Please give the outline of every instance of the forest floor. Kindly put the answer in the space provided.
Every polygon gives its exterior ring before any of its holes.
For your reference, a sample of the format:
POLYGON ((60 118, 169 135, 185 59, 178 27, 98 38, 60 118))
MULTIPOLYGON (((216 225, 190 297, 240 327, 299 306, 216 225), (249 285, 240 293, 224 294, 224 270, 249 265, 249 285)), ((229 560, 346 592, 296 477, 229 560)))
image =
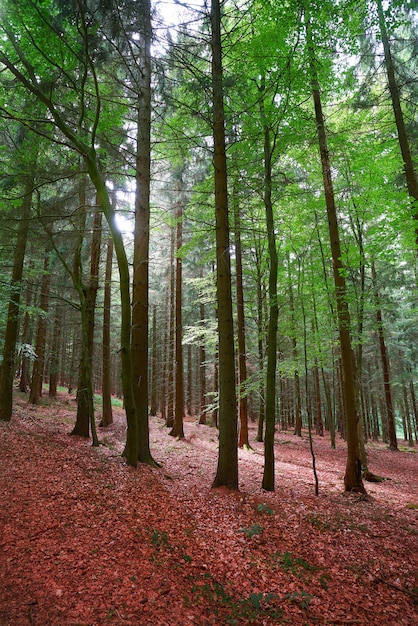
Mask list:
POLYGON ((297 438, 290 432, 276 433, 276 493, 262 492, 263 445, 255 442, 255 428, 251 428, 252 451, 239 450, 240 492, 211 488, 217 461, 217 430, 186 420, 184 441, 171 438, 159 417, 150 419, 150 436, 153 456, 163 467, 128 468, 120 454, 124 445, 125 421, 122 409, 114 409, 115 424, 98 432, 104 445, 94 449, 88 441, 69 436, 75 417, 75 399, 62 395, 58 401, 45 400, 35 409, 19 393, 12 423, 0 425, 0 626, 151 626, 247 624, 337 625, 346 624, 401 626, 418 624, 417 588, 418 534, 418 457, 414 449, 401 445, 401 452, 390 452, 383 444, 371 443, 368 448, 370 470, 386 480, 367 484, 369 498, 343 493, 345 445, 341 439, 333 450, 328 437, 314 437, 320 496, 315 496, 308 436, 297 438))

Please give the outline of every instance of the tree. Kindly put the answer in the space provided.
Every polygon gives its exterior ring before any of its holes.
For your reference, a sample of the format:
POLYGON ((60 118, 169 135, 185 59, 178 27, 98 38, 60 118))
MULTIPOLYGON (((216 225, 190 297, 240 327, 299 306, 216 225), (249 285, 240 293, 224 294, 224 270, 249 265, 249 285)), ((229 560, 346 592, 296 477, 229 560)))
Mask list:
POLYGON ((112 272, 113 250, 113 241, 111 237, 108 237, 106 258, 104 291, 103 314, 102 349, 102 358, 103 362, 102 373, 102 418, 99 426, 106 427, 113 423, 112 405, 111 398, 111 349, 110 345, 111 335, 111 288, 112 272))
POLYGON ((278 259, 272 199, 272 162, 273 148, 271 138, 271 130, 266 118, 264 105, 265 91, 265 82, 263 81, 260 87, 260 110, 264 134, 264 148, 263 152, 264 174, 264 202, 268 242, 269 268, 268 290, 269 306, 267 349, 266 387, 265 421, 266 425, 264 443, 264 467, 262 483, 263 490, 274 491, 275 483, 274 441, 276 410, 276 382, 277 348, 278 309, 277 288, 278 259))
POLYGON ((379 295, 377 287, 377 275, 374 260, 372 263, 372 275, 376 308, 376 313, 377 331, 379 339, 379 344, 383 375, 385 401, 386 407, 388 428, 389 446, 390 450, 398 450, 393 402, 392 397, 390 377, 390 369, 388 356, 384 333, 383 321, 379 295))
POLYGON ((239 421, 240 425, 239 436, 239 448, 250 448, 248 428, 248 392, 246 388, 247 380, 245 322, 244 292, 243 283, 243 266, 241 236, 240 210, 237 199, 238 197, 238 190, 236 187, 233 192, 234 198, 234 234, 236 265, 236 293, 238 350, 239 392, 239 421))
MULTIPOLYGON (((418 182, 411 151, 402 109, 400 95, 395 73, 395 68, 388 35, 386 26, 385 17, 381 0, 376 0, 380 30, 383 45, 387 77, 397 130, 399 145, 401 151, 408 192, 412 202, 412 214, 415 220, 418 220, 418 182)), ((418 226, 416 226, 416 239, 418 245, 418 226)))
POLYGON ((182 262, 181 253, 183 225, 183 200, 182 195, 183 191, 182 172, 180 171, 176 175, 177 180, 176 221, 176 257, 175 280, 175 403, 174 422, 170 434, 180 439, 184 438, 183 420, 184 408, 184 377, 183 354, 183 333, 182 310, 183 303, 182 294, 182 262))
POLYGON ((227 171, 225 139, 225 127, 221 27, 221 6, 219 0, 212 0, 210 17, 211 21, 212 71, 213 112, 214 172, 215 197, 216 255, 217 305, 219 348, 219 448, 217 469, 212 487, 227 486, 233 489, 238 489, 238 423, 235 382, 234 330, 233 323, 230 252, 227 171))
POLYGON ((350 316, 347 299, 347 293, 342 256, 330 161, 327 140, 317 69, 317 63, 312 32, 311 18, 308 11, 305 15, 305 21, 311 84, 314 106, 323 181, 333 264, 333 273, 336 297, 339 337, 339 343, 341 355, 343 397, 346 422, 347 446, 347 460, 344 481, 346 491, 365 492, 362 480, 358 432, 358 416, 356 402, 353 360, 350 331, 351 327, 350 316))
POLYGON ((136 173, 134 253, 134 261, 132 307, 132 346, 134 387, 138 426, 138 461, 154 465, 155 463, 150 453, 148 415, 148 359, 149 311, 149 248, 150 202, 151 104, 151 7, 150 0, 140 0, 138 12, 138 22, 140 37, 137 44, 139 49, 138 60, 135 67, 135 87, 137 91, 137 134, 135 167, 136 173))
POLYGON ((37 404, 42 396, 42 391, 44 371, 44 364, 46 337, 46 331, 47 317, 49 306, 50 281, 51 277, 50 272, 50 257, 51 253, 49 245, 45 252, 42 276, 41 280, 40 299, 39 307, 40 311, 38 318, 35 349, 36 357, 32 375, 29 402, 33 404, 37 404))

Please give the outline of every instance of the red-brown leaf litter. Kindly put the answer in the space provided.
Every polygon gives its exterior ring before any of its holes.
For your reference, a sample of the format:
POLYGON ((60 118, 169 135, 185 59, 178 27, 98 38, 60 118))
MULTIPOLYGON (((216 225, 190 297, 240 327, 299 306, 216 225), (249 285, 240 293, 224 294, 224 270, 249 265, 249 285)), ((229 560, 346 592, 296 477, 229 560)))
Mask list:
POLYGON ((0 626, 150 626, 246 624, 336 625, 351 624, 394 626, 418 624, 417 559, 418 508, 417 453, 402 444, 400 452, 391 452, 381 443, 369 443, 369 470, 386 480, 366 484, 369 497, 343 493, 345 443, 337 437, 337 449, 331 449, 329 438, 314 436, 320 494, 316 498, 308 436, 296 437, 290 432, 276 432, 276 493, 262 491, 263 445, 255 442, 255 426, 250 427, 252 450, 240 450, 240 492, 211 488, 217 461, 217 431, 190 418, 185 421, 185 441, 171 438, 159 417, 150 419, 152 454, 162 468, 128 468, 121 456, 126 432, 123 410, 115 409, 113 426, 99 431, 102 446, 94 449, 88 441, 68 435, 74 422, 75 399, 63 394, 59 401, 47 401, 33 409, 20 397, 11 423, 0 425, 0 523, 0 626))

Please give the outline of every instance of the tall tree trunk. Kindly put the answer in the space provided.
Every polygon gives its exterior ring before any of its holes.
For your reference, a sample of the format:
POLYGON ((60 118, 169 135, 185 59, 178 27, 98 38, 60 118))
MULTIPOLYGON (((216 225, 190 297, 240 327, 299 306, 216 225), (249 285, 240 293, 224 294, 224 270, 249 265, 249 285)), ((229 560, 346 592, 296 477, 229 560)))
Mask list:
MULTIPOLYGON (((206 424, 206 350, 204 341, 204 337, 202 337, 201 342, 202 342, 199 347, 199 392, 200 390, 199 424, 206 424)), ((200 314, 200 321, 203 328, 203 323, 205 319, 205 307, 203 302, 200 302, 199 308, 200 314)), ((203 275, 203 270, 201 273, 201 278, 203 275)))
POLYGON ((164 333, 162 353, 162 375, 161 390, 160 407, 161 417, 167 427, 167 412, 168 380, 168 361, 170 352, 169 351, 169 327, 170 321, 169 314, 170 298, 169 289, 166 289, 166 293, 164 313, 164 333))
POLYGON ((176 253, 175 276, 175 289, 176 293, 175 298, 175 406, 174 423, 170 435, 182 439, 184 438, 183 420, 184 414, 184 374, 183 353, 182 336, 183 332, 182 313, 182 262, 180 250, 182 245, 182 222, 183 218, 182 191, 181 172, 177 181, 177 192, 178 196, 176 206, 176 253))
POLYGON ((151 383, 150 406, 150 416, 157 416, 157 368, 158 364, 157 351, 157 308, 155 304, 153 305, 152 322, 152 349, 151 372, 151 383))
POLYGON ((346 423, 347 447, 347 458, 344 482, 346 491, 365 492, 362 478, 358 431, 358 417, 356 403, 354 373, 350 331, 351 325, 342 257, 331 170, 320 90, 317 72, 317 66, 309 16, 306 16, 306 28, 308 53, 311 76, 311 82, 323 179, 333 266, 333 272, 336 295, 337 312, 342 369, 342 386, 346 423))
MULTIPOLYGON (((381 36, 383 45, 388 83, 393 108, 397 131, 399 144, 403 161, 408 193, 412 202, 412 213, 415 220, 418 220, 418 180, 415 170, 407 133, 402 110, 398 85, 396 80, 395 71, 385 20, 382 4, 382 0, 377 0, 377 6, 381 36)), ((417 243, 418 245, 418 224, 415 230, 417 243)))
POLYGON ((294 377, 294 395, 295 417, 295 422, 294 435, 301 437, 302 435, 302 405, 301 398, 300 381, 298 367, 298 352, 296 334, 296 332, 294 298, 291 273, 290 256, 288 258, 288 276, 289 296, 289 300, 291 315, 291 320, 292 334, 291 339, 293 359, 295 364, 294 377))
POLYGON ((90 436, 90 427, 93 435, 93 445, 98 445, 95 429, 94 402, 92 376, 96 300, 99 282, 98 276, 100 255, 101 233, 101 225, 102 215, 100 211, 94 213, 91 246, 90 271, 89 283, 84 286, 83 281, 81 258, 81 246, 83 241, 86 216, 86 202, 84 184, 82 184, 81 194, 80 219, 80 231, 79 244, 75 253, 74 264, 74 280, 80 299, 81 325, 82 329, 82 345, 77 394, 77 411, 76 422, 71 434, 87 438, 90 436))
POLYGON ((213 487, 224 486, 238 490, 238 421, 236 399, 236 389, 233 316, 232 303, 231 272, 229 230, 226 150, 225 141, 225 123, 224 108, 220 0, 212 0, 211 11, 212 80, 213 102, 213 126, 216 234, 216 260, 219 350, 219 446, 217 470, 213 483, 213 487))
POLYGON ((194 352, 192 344, 188 344, 187 349, 187 391, 185 394, 185 399, 186 411, 189 416, 195 415, 196 411, 195 396, 194 392, 195 386, 195 377, 193 376, 194 368, 194 352))
POLYGON ((257 321, 258 341, 257 339, 258 355, 259 383, 258 387, 259 403, 256 441, 261 442, 263 441, 265 417, 265 385, 264 362, 264 338, 265 334, 263 308, 263 292, 262 285, 261 262, 259 250, 256 247, 257 290, 257 321))
POLYGON ((389 359, 384 334, 383 322, 379 294, 377 287, 377 276, 374 262, 372 262, 372 277, 374 288, 374 293, 376 308, 376 319, 380 353, 382 365, 384 392, 386 406, 386 410, 388 430, 389 448, 394 451, 398 450, 398 446, 396 434, 395 417, 390 378, 390 370, 389 359))
POLYGON ((60 302, 57 302, 55 306, 55 312, 52 341, 49 365, 49 397, 55 398, 57 395, 57 389, 59 369, 59 355, 61 342, 62 324, 63 321, 62 316, 62 306, 60 302))
POLYGON ((107 247, 105 273, 104 293, 102 343, 102 418, 100 424, 101 427, 106 427, 113 423, 111 377, 111 348, 110 344, 111 334, 111 290, 112 272, 113 250, 113 241, 110 236, 107 241, 107 247))
POLYGON ((140 55, 138 71, 138 101, 136 163, 135 230, 134 237, 134 258, 132 326, 133 381, 137 414, 138 460, 143 463, 155 464, 150 452, 148 411, 148 363, 149 289, 149 238, 150 216, 150 164, 151 142, 150 136, 151 118, 151 11, 150 0, 140 0, 138 9, 140 30, 140 55))
POLYGON ((240 425, 239 438, 239 448, 250 448, 248 428, 248 397, 246 387, 247 378, 246 355, 245 321, 244 308, 243 272, 242 263, 241 226, 239 208, 239 204, 237 200, 238 190, 234 190, 234 202, 233 200, 234 216, 235 251, 236 267, 236 290, 237 312, 238 364, 239 386, 239 421, 240 425))
POLYGON ((266 425, 264 445, 264 467, 262 483, 262 488, 269 491, 274 491, 275 485, 275 471, 274 440, 276 413, 276 382, 277 348, 278 309, 277 290, 278 258, 277 252, 273 210, 271 193, 272 189, 272 150, 270 130, 264 119, 264 85, 261 94, 260 106, 264 129, 264 201, 266 220, 268 244, 268 254, 270 263, 268 287, 269 299, 269 312, 267 350, 266 391, 266 400, 265 419, 266 425))
POLYGON ((15 249, 10 289, 10 293, 3 351, 3 356, 0 377, 0 421, 10 421, 12 416, 13 400, 13 382, 15 370, 15 356, 18 328, 21 285, 29 226, 34 179, 33 173, 27 175, 25 185, 15 249))
POLYGON ((124 454, 129 465, 136 467, 138 459, 138 435, 135 399, 133 391, 133 374, 131 340, 131 311, 129 266, 121 232, 117 227, 115 219, 115 212, 111 204, 105 181, 98 168, 97 160, 87 151, 84 157, 90 177, 97 191, 100 206, 104 213, 111 233, 118 263, 120 296, 121 300, 121 321, 120 342, 122 387, 127 423, 127 429, 126 442, 124 454))
MULTIPOLYGON (((21 342, 23 346, 26 344, 30 344, 32 339, 32 330, 29 309, 32 299, 32 281, 26 284, 26 311, 24 319, 21 337, 21 342)), ((21 372, 20 373, 19 390, 25 393, 28 391, 29 381, 29 370, 30 360, 28 355, 22 350, 21 372)), ((33 267, 31 263, 31 268, 33 267)), ((0 403, 2 405, 1 400, 0 403)))
POLYGON ((167 367, 168 371, 167 380, 167 413, 165 422, 166 426, 172 428, 174 424, 175 408, 175 393, 174 382, 175 378, 174 365, 175 339, 175 272, 174 259, 175 237, 175 232, 172 227, 170 230, 170 273, 168 319, 168 334, 167 357, 167 367))
POLYGON ((46 339, 46 316, 48 312, 49 304, 50 278, 50 273, 49 269, 50 263, 50 250, 48 249, 45 253, 42 279, 41 280, 41 290, 39 307, 43 312, 38 318, 36 342, 35 350, 36 354, 36 359, 34 363, 29 400, 30 403, 37 404, 42 396, 42 391, 44 364, 45 347, 46 339))

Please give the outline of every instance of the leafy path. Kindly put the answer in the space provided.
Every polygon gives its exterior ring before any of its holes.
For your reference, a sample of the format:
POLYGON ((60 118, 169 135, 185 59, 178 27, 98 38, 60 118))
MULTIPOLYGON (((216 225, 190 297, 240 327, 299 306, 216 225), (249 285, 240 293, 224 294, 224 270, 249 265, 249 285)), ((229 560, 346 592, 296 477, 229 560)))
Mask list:
POLYGON ((314 438, 321 494, 315 498, 308 441, 283 432, 276 434, 277 490, 273 495, 260 490, 263 458, 261 444, 254 443, 254 451, 240 451, 240 493, 210 489, 216 466, 216 430, 187 421, 185 425, 186 441, 177 441, 170 437, 158 418, 151 420, 151 440, 154 457, 163 464, 162 469, 128 468, 120 456, 124 440, 124 419, 122 411, 115 410, 115 424, 99 434, 106 445, 94 450, 88 442, 67 435, 74 421, 74 401, 64 397, 62 402, 51 402, 34 410, 20 399, 12 423, 0 425, 0 526, 0 626, 80 626, 125 625, 138 626, 282 624, 304 625, 349 624, 401 626, 417 624, 417 554, 418 514, 417 455, 412 451, 394 453, 377 444, 369 446, 370 470, 389 480, 368 485, 370 500, 342 493, 345 453, 343 442, 337 440, 337 450, 331 450, 328 438, 314 438))

